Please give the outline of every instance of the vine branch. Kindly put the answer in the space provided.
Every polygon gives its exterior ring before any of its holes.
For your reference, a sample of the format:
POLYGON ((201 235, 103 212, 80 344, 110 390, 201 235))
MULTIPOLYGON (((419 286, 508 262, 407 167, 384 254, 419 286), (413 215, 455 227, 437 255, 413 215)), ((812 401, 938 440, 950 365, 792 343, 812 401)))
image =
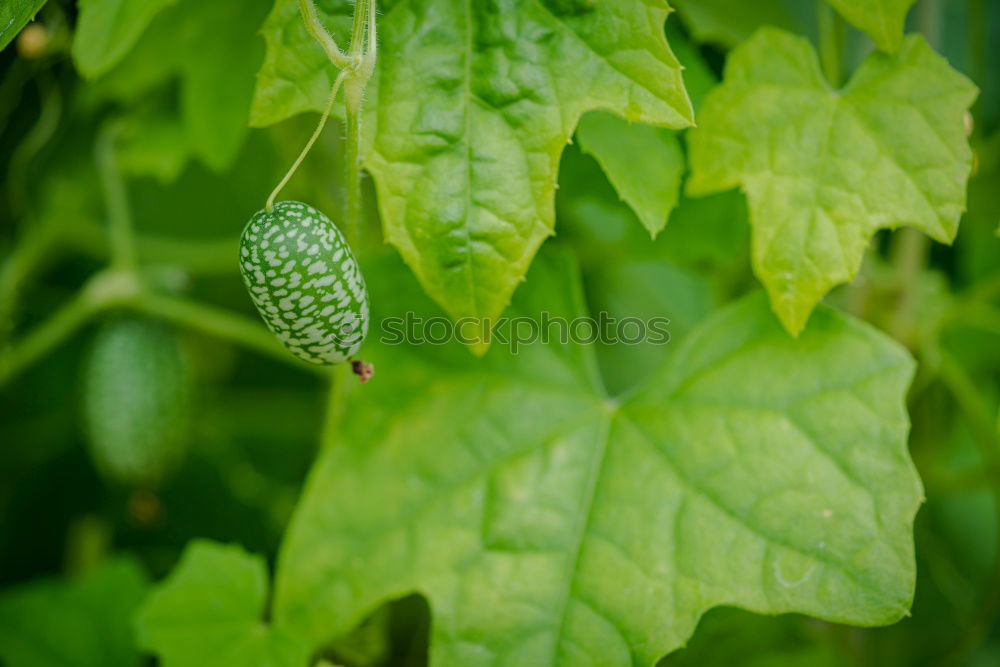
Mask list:
POLYGON ((132 228, 132 220, 126 189, 118 167, 115 152, 115 143, 120 132, 120 126, 116 123, 106 124, 100 131, 95 147, 95 159, 107 213, 109 234, 111 245, 111 266, 119 270, 132 270, 136 265, 136 256, 132 228))
POLYGON ((312 0, 299 0, 299 8, 305 25, 307 29, 325 51, 328 58, 333 64, 340 68, 347 68, 350 63, 350 58, 342 52, 334 39, 320 20, 312 0))

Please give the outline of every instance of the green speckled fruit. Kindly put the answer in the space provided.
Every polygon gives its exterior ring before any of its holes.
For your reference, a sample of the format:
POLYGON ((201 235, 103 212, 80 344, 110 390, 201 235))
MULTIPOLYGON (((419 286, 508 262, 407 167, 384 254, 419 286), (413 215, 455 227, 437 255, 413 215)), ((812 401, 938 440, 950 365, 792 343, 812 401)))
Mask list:
POLYGON ((123 318, 109 321, 97 333, 83 372, 83 413, 87 438, 93 460, 100 471, 112 479, 131 484, 152 484, 172 470, 181 460, 189 432, 190 376, 177 339, 171 330, 157 322, 143 319, 123 318))
POLYGON ((356 260, 340 231, 323 213, 301 202, 286 201, 275 204, 272 212, 258 211, 243 230, 240 247, 240 268, 251 297, 268 327, 295 356, 314 364, 336 364, 351 358, 358 350, 367 334, 369 322, 369 300, 366 286, 356 260))

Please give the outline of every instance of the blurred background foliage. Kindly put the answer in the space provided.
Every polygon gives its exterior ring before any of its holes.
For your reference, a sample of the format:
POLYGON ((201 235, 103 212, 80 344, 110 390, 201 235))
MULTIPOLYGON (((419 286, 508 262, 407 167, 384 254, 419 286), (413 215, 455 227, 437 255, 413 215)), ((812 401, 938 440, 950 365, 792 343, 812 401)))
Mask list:
MULTIPOLYGON (((316 118, 303 116, 266 129, 246 129, 250 100, 264 45, 255 34, 269 6, 266 1, 230 3, 183 0, 163 11, 116 61, 73 47, 74 3, 52 0, 0 59, 0 348, 19 338, 69 301, 109 257, 105 232, 111 204, 94 156, 103 130, 114 127, 117 164, 125 177, 143 275, 165 291, 254 318, 235 262, 238 233, 294 157, 316 118)), ((83 374, 98 332, 116 313, 105 312, 23 372, 0 380, 0 664, 138 664, 128 620, 151 580, 167 573, 192 537, 234 542, 272 559, 315 452, 325 404, 322 382, 304 368, 199 330, 168 323, 190 376, 190 414, 170 471, 141 481, 118 478, 92 456, 84 428, 83 374), (38 618, 32 636, 23 623, 38 618)), ((925 483, 928 501, 916 519, 918 586, 912 617, 885 629, 850 628, 793 616, 766 618, 727 608, 708 613, 688 647, 662 661, 674 666, 1000 665, 1000 555, 997 548, 1000 488, 1000 239, 1000 56, 1000 4, 989 0, 923 0, 910 14, 910 29, 923 30, 939 52, 981 87, 971 129, 977 164, 967 210, 954 247, 933 246, 906 231, 879 234, 858 280, 828 300, 875 323, 908 345, 921 362, 909 401, 913 425, 911 449, 925 483)), ((616 316, 669 316, 674 343, 719 305, 753 288, 745 200, 738 192, 681 201, 655 241, 618 196, 595 161, 573 145, 564 154, 557 205, 557 244, 575 253, 582 265, 589 308, 616 316)), ((671 43, 688 68, 686 80, 695 104, 720 75, 726 51, 766 22, 817 38, 814 2, 763 0, 735 13, 719 0, 675 0, 680 21, 670 20, 671 43)), ((329 659, 347 665, 418 665, 426 661, 427 605, 415 596, 391 604, 329 650, 329 659)), ((285 193, 328 211, 341 211, 341 127, 333 122, 285 193)), ((634 386, 674 348, 670 346, 604 346, 597 350, 605 383, 616 394, 634 386)), ((390 280, 413 283, 401 261, 385 262, 370 184, 366 183, 368 222, 355 245, 362 262, 395 272, 390 280)), ((844 67, 850 71, 872 47, 863 35, 849 29, 844 67)))

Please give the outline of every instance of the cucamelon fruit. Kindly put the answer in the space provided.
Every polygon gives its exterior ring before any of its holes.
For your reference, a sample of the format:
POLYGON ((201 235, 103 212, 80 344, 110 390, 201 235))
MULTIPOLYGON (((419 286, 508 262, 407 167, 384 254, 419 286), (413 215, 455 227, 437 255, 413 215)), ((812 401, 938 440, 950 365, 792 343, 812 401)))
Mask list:
POLYGON ((172 330, 156 321, 120 316, 104 324, 97 333, 83 369, 83 418, 90 454, 96 466, 105 476, 128 484, 149 485, 158 481, 173 469, 182 459, 189 432, 191 383, 190 374, 178 340, 172 330))
POLYGON ((320 211, 302 202, 284 201, 276 203, 271 211, 262 210, 255 214, 243 230, 240 246, 240 268, 251 297, 267 326, 294 355, 312 364, 338 364, 354 356, 367 334, 369 322, 369 302, 367 289, 356 259, 339 229, 320 211))

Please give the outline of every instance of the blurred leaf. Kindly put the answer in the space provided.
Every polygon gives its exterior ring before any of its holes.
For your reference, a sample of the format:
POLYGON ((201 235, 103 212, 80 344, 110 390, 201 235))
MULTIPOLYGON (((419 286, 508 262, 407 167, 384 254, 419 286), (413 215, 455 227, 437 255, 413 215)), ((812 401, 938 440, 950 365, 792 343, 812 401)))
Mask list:
POLYGON ((182 0, 164 11, 154 20, 137 45, 118 66, 97 82, 91 94, 133 103, 147 96, 150 89, 174 78, 180 81, 179 115, 188 138, 182 146, 188 147, 210 167, 216 170, 226 169, 235 158, 246 133, 257 68, 263 57, 263 45, 257 35, 269 5, 268 0, 248 0, 240 3, 182 0))
MULTIPOLYGON (((673 0, 671 4, 676 7, 697 40, 711 42, 731 49, 746 40, 761 26, 770 26, 812 37, 816 36, 817 19, 814 0, 757 0, 753 2, 741 2, 730 0, 673 0)), ((916 0, 828 0, 852 25, 868 33, 879 48, 891 53, 897 51, 901 45, 906 14, 916 0)))
POLYGON ((663 255, 682 265, 700 267, 712 274, 748 270, 748 250, 750 243, 750 229, 745 198, 738 191, 730 190, 718 194, 696 198, 682 197, 661 238, 663 245, 663 255))
POLYGON ((31 21, 47 0, 5 0, 0 5, 0 49, 6 47, 16 36, 25 25, 31 21))
POLYGON ((88 78, 96 77, 112 68, 130 51, 156 14, 177 0, 79 0, 79 18, 76 26, 72 47, 73 59, 78 69, 88 78))
POLYGON ((695 271, 713 286, 715 292, 728 296, 734 280, 739 278, 738 293, 743 293, 745 280, 750 275, 748 258, 749 232, 745 198, 735 190, 700 198, 682 196, 665 229, 653 241, 641 227, 633 211, 619 200, 597 163, 571 146, 566 150, 561 164, 560 187, 557 197, 557 211, 560 232, 555 241, 569 244, 584 266, 586 275, 607 270, 632 260, 668 261, 674 265, 695 271))
POLYGON ((215 667, 305 667, 310 652, 290 632, 267 625, 262 619, 267 599, 268 577, 263 559, 250 555, 236 545, 222 545, 202 540, 195 540, 189 543, 175 571, 152 591, 136 615, 136 625, 140 645, 157 654, 164 667, 202 666, 209 663, 215 667))
POLYGON ((633 124, 615 115, 604 112, 590 112, 580 119, 576 135, 582 151, 593 156, 598 162, 622 199, 631 206, 642 223, 654 238, 666 225, 669 214, 677 204, 681 180, 686 167, 685 160, 674 131, 641 124, 633 124))
POLYGON ((130 619, 145 593, 148 584, 146 575, 132 559, 120 558, 107 562, 81 578, 72 580, 43 580, 5 591, 0 597, 0 660, 9 667, 110 667, 126 667, 140 664, 140 656, 134 644, 130 629, 130 619))
POLYGON ((906 15, 916 0, 829 0, 830 4, 853 25, 866 32, 880 49, 889 53, 895 53, 902 46, 906 15))
POLYGON ((663 260, 632 260, 612 263, 589 275, 586 282, 588 302, 593 312, 606 313, 615 320, 622 333, 639 339, 634 342, 596 345, 596 352, 605 386, 610 394, 619 395, 645 382, 663 363, 668 355, 711 311, 714 301, 708 284, 700 275, 663 260), (638 330, 649 332, 650 320, 659 318, 658 329, 667 334, 656 338, 635 336, 638 330))
MULTIPOLYGON (((504 309, 541 243, 552 233, 554 189, 559 157, 581 113, 597 108, 622 114, 630 120, 677 128, 690 125, 692 114, 677 62, 668 47, 662 27, 667 15, 667 6, 631 0, 609 3, 557 0, 535 3, 473 3, 462 8, 445 0, 422 0, 388 6, 379 28, 381 59, 366 103, 365 165, 374 177, 387 240, 398 248, 429 294, 453 317, 496 318, 504 309)), ((333 71, 320 47, 305 34, 295 0, 280 0, 264 26, 269 54, 260 74, 253 123, 265 124, 324 105, 333 71)), ((341 16, 345 1, 326 4, 341 16)))
POLYGON ((963 114, 977 93, 972 83, 949 67, 918 35, 909 37, 900 53, 893 57, 872 53, 843 91, 832 91, 821 74, 817 56, 806 40, 772 29, 764 29, 730 55, 725 82, 708 97, 699 116, 699 126, 690 134, 692 176, 688 183, 689 194, 705 194, 742 186, 750 201, 755 272, 768 288, 773 308, 791 334, 800 333, 814 306, 833 285, 854 279, 871 235, 880 228, 913 225, 945 244, 953 239, 965 204, 965 191, 972 160, 963 125, 963 114))
MULTIPOLYGON (((514 357, 497 344, 483 360, 454 363, 443 346, 425 357, 416 347, 370 346, 366 351, 379 369, 378 381, 349 397, 339 429, 315 468, 282 550, 274 614, 277 624, 303 632, 315 646, 346 631, 382 602, 417 589, 428 597, 432 611, 431 663, 440 665, 515 664, 647 664, 683 644, 706 608, 730 603, 763 613, 799 612, 866 625, 894 622, 907 612, 914 581, 911 523, 922 493, 906 451, 907 422, 903 401, 913 363, 898 345, 866 326, 823 307, 798 341, 784 334, 760 294, 729 307, 701 326, 641 390, 622 402, 608 399, 594 378, 592 350, 575 344, 529 345, 514 357)), ((536 261, 526 288, 518 291, 512 315, 582 316, 574 270, 564 260, 536 261)), ((373 302, 398 313, 415 307, 402 283, 372 281, 373 302)))
POLYGON ((968 198, 968 210, 963 218, 956 244, 960 263, 959 270, 959 277, 970 284, 993 275, 1000 275, 1000 241, 997 237, 997 225, 1000 220, 1000 169, 995 170, 981 170, 969 181, 968 198))
POLYGON ((756 0, 752 3, 729 0, 671 0, 671 5, 675 7, 697 41, 710 42, 726 48, 731 48, 746 40, 761 26, 771 26, 802 34, 811 35, 816 31, 815 1, 791 0, 756 0))
MULTIPOLYGON (((268 138, 255 131, 248 136, 231 168, 220 174, 196 163, 188 165, 172 183, 159 182, 149 179, 138 179, 130 183, 130 198, 136 228, 143 234, 175 239, 187 243, 189 251, 177 253, 176 262, 181 265, 194 258, 198 244, 211 240, 215 246, 231 238, 227 258, 234 258, 238 252, 238 235, 251 214, 262 206, 267 193, 287 165, 280 162, 268 138)), ((228 267, 233 276, 238 276, 238 264, 234 259, 228 267)), ((219 266, 218 272, 223 273, 228 265, 219 266)), ((203 244, 201 251, 207 250, 208 246, 203 244)), ((129 150, 127 141, 122 149, 129 150)))
POLYGON ((801 617, 787 615, 778 618, 757 616, 742 610, 727 608, 718 608, 705 615, 700 622, 692 640, 684 649, 672 654, 658 664, 659 667, 848 667, 849 663, 840 655, 828 639, 818 635, 814 628, 811 634, 806 626, 809 621, 801 617))
POLYGON ((177 179, 193 152, 185 127, 180 117, 165 110, 160 109, 131 116, 126 123, 123 133, 117 144, 118 164, 123 172, 133 175, 151 175, 166 184, 177 179))
POLYGON ((673 21, 667 23, 667 34, 672 49, 678 60, 684 68, 683 77, 684 83, 695 111, 699 109, 702 99, 718 82, 716 75, 705 61, 697 49, 682 35, 677 22, 673 21))

